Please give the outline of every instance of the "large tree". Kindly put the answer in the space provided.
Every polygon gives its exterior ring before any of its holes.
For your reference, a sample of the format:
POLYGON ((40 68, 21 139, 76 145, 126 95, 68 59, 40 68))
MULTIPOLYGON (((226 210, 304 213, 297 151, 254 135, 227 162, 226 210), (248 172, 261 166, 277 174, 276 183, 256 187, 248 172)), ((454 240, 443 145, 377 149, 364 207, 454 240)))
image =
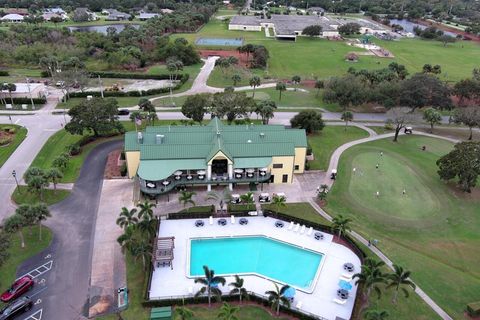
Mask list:
POLYGON ((292 127, 297 128, 306 129, 307 135, 323 129, 325 125, 321 113, 315 110, 306 110, 300 112, 296 115, 290 121, 292 127))
POLYGON ((465 108, 458 108, 454 111, 453 116, 453 121, 458 124, 463 124, 469 127, 470 131, 468 140, 472 140, 473 134, 473 128, 480 126, 480 107, 467 107, 465 108))
POLYGON ((181 111, 183 115, 197 122, 202 122, 205 114, 210 108, 212 104, 212 95, 208 93, 199 94, 188 96, 182 106, 181 111))
POLYGON ((367 97, 366 93, 368 89, 359 77, 352 75, 348 75, 343 77, 334 77, 328 80, 325 84, 325 88, 323 98, 324 101, 328 103, 337 103, 345 110, 351 106, 356 106, 361 104, 365 102, 367 97))
POLYGON ((435 76, 423 73, 418 73, 406 80, 402 81, 400 95, 400 105, 411 108, 413 110, 427 106, 431 106, 443 109, 452 107, 451 95, 451 91, 447 85, 435 76))
POLYGON ((397 142, 400 131, 415 120, 415 116, 408 108, 396 107, 387 111, 386 115, 387 121, 392 123, 394 125, 395 133, 393 141, 397 142))
POLYGON ((68 113, 71 118, 70 122, 65 125, 65 130, 72 134, 82 135, 87 131, 93 132, 94 136, 98 137, 102 134, 106 134, 115 130, 119 131, 123 131, 123 127, 118 119, 118 103, 116 99, 110 98, 103 99, 101 98, 94 98, 90 100, 84 100, 70 109, 68 113))
POLYGON ((302 35, 313 37, 317 37, 321 35, 323 30, 321 25, 312 25, 305 27, 302 31, 302 35))
POLYGON ((361 26, 357 23, 353 23, 347 23, 338 27, 338 32, 343 35, 350 35, 355 34, 360 32, 360 28, 361 26))
POLYGON ((263 100, 256 104, 255 112, 261 117, 263 125, 264 124, 268 124, 270 119, 274 117, 274 112, 277 108, 277 107, 274 101, 270 100, 263 100))
POLYGON ((213 99, 211 110, 212 114, 217 116, 220 118, 227 117, 227 121, 230 123, 237 118, 245 118, 255 107, 255 102, 252 97, 247 97, 246 92, 225 92, 214 94, 213 99))
POLYGON ((437 165, 439 168, 438 173, 441 179, 448 181, 457 178, 460 188, 465 192, 470 193, 472 188, 476 186, 477 179, 480 173, 480 142, 462 142, 456 144, 451 152, 437 160, 437 165))
POLYGON ((433 132, 434 125, 442 123, 441 122, 442 118, 441 113, 437 110, 433 108, 430 107, 430 108, 425 109, 423 113, 423 119, 429 124, 430 124, 431 129, 430 132, 433 132))
POLYGON ((461 107, 465 101, 471 99, 476 101, 480 101, 480 80, 470 79, 463 79, 456 83, 453 88, 453 92, 459 99, 458 103, 461 107))

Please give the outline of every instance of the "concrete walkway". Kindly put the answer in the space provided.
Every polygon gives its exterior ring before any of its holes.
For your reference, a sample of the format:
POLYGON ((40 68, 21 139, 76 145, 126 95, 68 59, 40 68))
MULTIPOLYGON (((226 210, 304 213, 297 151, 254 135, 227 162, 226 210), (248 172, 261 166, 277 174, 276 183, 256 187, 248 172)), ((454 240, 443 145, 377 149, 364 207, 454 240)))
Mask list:
MULTIPOLYGON (((331 157, 327 173, 331 172, 332 169, 337 168, 340 157, 343 152, 349 148, 359 144, 386 138, 393 137, 394 133, 378 135, 376 133, 367 138, 352 141, 342 145, 335 150, 331 157)), ((452 318, 416 284, 415 294, 416 292, 422 300, 428 305, 444 320, 452 320, 452 318)), ((374 246, 369 246, 369 241, 355 231, 351 231, 350 233, 352 237, 367 247, 384 262, 389 268, 393 270, 393 263, 387 256, 374 246)), ((332 221, 332 217, 328 214, 311 198, 309 202, 316 211, 323 217, 329 221, 332 221)), ((443 139, 455 143, 459 142, 458 140, 421 132, 416 132, 415 135, 420 135, 443 139)), ((331 180, 329 174, 324 177, 322 184, 327 184, 330 189, 335 180, 331 180)))

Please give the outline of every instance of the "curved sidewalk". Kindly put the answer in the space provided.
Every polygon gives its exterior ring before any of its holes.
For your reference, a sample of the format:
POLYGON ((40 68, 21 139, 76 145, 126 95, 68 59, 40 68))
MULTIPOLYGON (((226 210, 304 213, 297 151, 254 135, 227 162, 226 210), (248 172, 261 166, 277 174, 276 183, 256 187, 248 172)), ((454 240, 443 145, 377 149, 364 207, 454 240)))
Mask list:
MULTIPOLYGON (((366 138, 349 142, 341 146, 335 150, 330 159, 330 163, 327 172, 331 172, 332 169, 337 168, 340 157, 343 152, 351 147, 359 144, 386 138, 393 137, 395 133, 387 133, 389 134, 376 135, 376 134, 366 138)), ((416 286, 415 293, 429 306, 430 306, 439 317, 444 320, 454 320, 417 285, 416 286)), ((393 262, 382 252, 374 246, 368 246, 369 241, 355 231, 350 231, 351 236, 361 243, 366 246, 386 264, 389 268, 393 270, 393 262)), ((321 216, 330 221, 332 221, 332 217, 327 213, 311 198, 309 202, 321 216)), ((455 143, 460 141, 458 140, 421 132, 417 132, 414 134, 437 138, 446 140, 455 143)), ((327 174, 323 183, 327 184, 330 188, 333 184, 334 180, 329 179, 329 175, 327 174)))

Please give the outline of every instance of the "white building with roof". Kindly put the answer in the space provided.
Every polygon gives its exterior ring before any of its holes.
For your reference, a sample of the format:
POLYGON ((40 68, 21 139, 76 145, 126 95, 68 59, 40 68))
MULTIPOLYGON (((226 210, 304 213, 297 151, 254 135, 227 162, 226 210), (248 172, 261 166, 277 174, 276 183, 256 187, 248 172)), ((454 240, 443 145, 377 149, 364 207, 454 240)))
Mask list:
POLYGON ((24 16, 17 14, 8 14, 0 18, 1 21, 4 22, 16 23, 20 23, 24 21, 24 16))

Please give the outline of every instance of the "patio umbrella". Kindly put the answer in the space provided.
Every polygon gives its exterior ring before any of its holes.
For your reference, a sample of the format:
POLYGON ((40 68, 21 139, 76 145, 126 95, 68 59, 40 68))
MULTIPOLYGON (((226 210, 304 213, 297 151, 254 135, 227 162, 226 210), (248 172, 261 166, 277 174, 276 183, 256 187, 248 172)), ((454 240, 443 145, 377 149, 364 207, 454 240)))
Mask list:
POLYGON ((291 287, 290 287, 284 292, 283 296, 287 298, 294 298, 296 292, 295 288, 291 287))

